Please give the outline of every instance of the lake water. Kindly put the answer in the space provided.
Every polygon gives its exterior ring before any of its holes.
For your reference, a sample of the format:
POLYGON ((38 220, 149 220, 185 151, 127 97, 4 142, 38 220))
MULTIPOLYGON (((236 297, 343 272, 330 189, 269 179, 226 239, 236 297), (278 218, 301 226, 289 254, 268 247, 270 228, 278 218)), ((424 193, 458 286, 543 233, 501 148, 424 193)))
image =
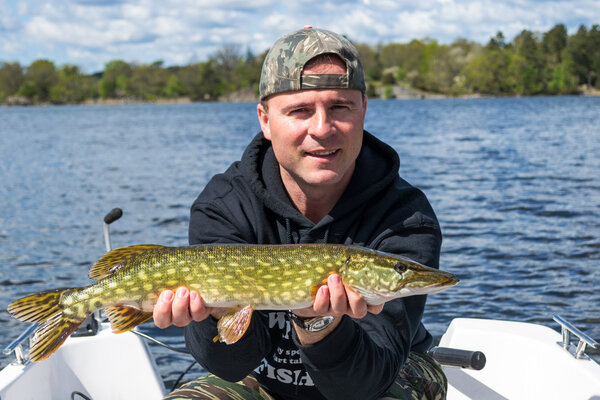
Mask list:
MULTIPOLYGON (((462 282, 451 290, 430 296, 424 321, 434 335, 440 336, 454 317, 478 317, 534 322, 557 328, 551 317, 557 312, 594 337, 600 339, 600 98, 565 97, 540 98, 464 99, 369 102, 366 129, 393 146, 401 156, 401 175, 428 195, 444 231, 441 267, 460 276, 462 282)), ((226 104, 203 104, 0 108, 0 336, 6 344, 27 326, 11 318, 5 310, 8 303, 21 295, 57 287, 87 285, 87 268, 103 254, 102 217, 115 206, 124 209, 124 217, 111 227, 113 247, 145 243, 186 245, 190 205, 213 174, 218 173, 240 157, 245 146, 258 130, 254 103, 226 104)), ((151 346, 168 387, 189 364, 192 358, 151 346)), ((140 329, 174 346, 183 347, 180 328, 161 330, 146 322, 140 329)), ((0 368, 11 359, 0 358, 0 368)))

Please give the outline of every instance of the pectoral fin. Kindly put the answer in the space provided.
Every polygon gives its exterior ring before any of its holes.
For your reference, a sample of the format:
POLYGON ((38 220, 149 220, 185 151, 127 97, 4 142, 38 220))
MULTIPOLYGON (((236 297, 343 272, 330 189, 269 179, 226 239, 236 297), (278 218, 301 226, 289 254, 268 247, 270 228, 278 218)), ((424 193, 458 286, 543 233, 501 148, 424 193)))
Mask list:
POLYGON ((150 312, 144 312, 135 308, 119 305, 115 305, 104 308, 104 310, 111 324, 111 327, 114 333, 121 333, 129 330, 151 318, 153 314, 150 312))
POLYGON ((213 338, 214 343, 218 340, 227 344, 232 344, 238 341, 245 333, 250 323, 253 310, 251 306, 247 306, 243 308, 233 308, 220 318, 217 325, 218 332, 219 334, 213 338))

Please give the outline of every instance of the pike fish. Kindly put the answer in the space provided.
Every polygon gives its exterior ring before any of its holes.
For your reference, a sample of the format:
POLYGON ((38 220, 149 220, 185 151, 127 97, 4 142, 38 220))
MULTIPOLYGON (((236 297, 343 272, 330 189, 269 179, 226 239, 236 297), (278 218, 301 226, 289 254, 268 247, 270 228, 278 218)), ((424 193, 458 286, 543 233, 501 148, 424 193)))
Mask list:
POLYGON ((19 320, 40 324, 30 340, 30 358, 34 361, 44 360, 60 347, 71 333, 94 311, 103 309, 115 333, 125 332, 151 318, 159 294, 166 289, 175 290, 182 285, 199 293, 207 306, 232 308, 219 321, 217 339, 229 344, 234 343, 242 337, 250 322, 252 311, 257 309, 278 310, 298 309, 311 306, 319 287, 326 284, 329 274, 337 273, 345 285, 359 294, 371 305, 381 304, 394 298, 438 292, 456 284, 458 280, 450 273, 430 268, 404 257, 355 246, 327 244, 277 245, 215 244, 183 247, 167 247, 156 245, 139 245, 120 248, 108 252, 91 267, 88 277, 98 280, 88 286, 38 293, 14 301, 8 307, 9 313, 19 320))

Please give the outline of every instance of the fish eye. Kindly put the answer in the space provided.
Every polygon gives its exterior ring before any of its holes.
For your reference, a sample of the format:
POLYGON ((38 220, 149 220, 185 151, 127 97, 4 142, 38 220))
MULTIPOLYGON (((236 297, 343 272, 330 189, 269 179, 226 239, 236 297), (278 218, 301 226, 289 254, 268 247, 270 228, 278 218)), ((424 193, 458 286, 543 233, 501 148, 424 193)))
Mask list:
POLYGON ((405 265, 400 261, 393 267, 395 271, 399 273, 400 274, 404 273, 406 270, 407 269, 405 265))

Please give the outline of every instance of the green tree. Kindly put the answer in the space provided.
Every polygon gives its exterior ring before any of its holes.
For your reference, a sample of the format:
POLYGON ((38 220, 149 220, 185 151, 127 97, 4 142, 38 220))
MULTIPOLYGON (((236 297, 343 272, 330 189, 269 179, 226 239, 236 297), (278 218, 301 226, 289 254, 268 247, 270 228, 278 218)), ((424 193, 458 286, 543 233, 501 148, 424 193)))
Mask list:
POLYGON ((551 94, 565 94, 576 93, 578 85, 578 79, 573 70, 573 64, 568 54, 562 57, 562 62, 552 68, 551 73, 547 87, 547 92, 551 94))
POLYGON ((532 32, 524 29, 521 33, 514 38, 512 49, 505 51, 509 58, 508 73, 508 84, 513 88, 513 92, 520 95, 528 95, 540 93, 543 89, 543 73, 544 65, 539 46, 532 32))
POLYGON ((355 44, 360 56, 361 61, 364 69, 366 79, 373 81, 379 81, 382 77, 382 66, 379 60, 379 55, 377 54, 377 50, 366 44, 355 44))
POLYGON ((452 83, 450 94, 456 95, 468 92, 467 88, 465 86, 466 79, 464 73, 465 68, 482 50, 482 46, 478 43, 459 38, 451 44, 448 55, 449 57, 449 66, 453 72, 452 83))
POLYGON ((113 60, 106 64, 102 77, 99 83, 99 91, 100 97, 105 98, 122 97, 128 95, 128 81, 132 73, 132 66, 121 60, 113 60))
POLYGON ((422 81, 421 75, 425 61, 427 45, 423 42, 418 40, 413 40, 407 44, 390 44, 382 47, 380 59, 382 68, 387 69, 393 67, 397 67, 397 79, 408 81, 411 85, 416 86, 422 81))
POLYGON ((392 85, 396 83, 395 80, 395 75, 393 71, 384 71, 382 79, 382 84, 385 85, 392 85))
POLYGON ((529 95, 537 93, 541 90, 538 80, 538 72, 532 64, 527 59, 527 58, 517 53, 511 55, 507 72, 508 76, 508 83, 512 89, 512 92, 521 95, 529 95))
POLYGON ((591 52, 590 59, 591 57, 591 68, 593 72, 593 79, 595 80, 595 84, 596 88, 600 88, 600 79, 598 79, 600 76, 600 25, 593 25, 588 34, 588 39, 590 43, 589 47, 591 52))
POLYGON ((421 60, 417 70, 418 73, 415 79, 413 79, 413 85, 418 88, 424 90, 428 91, 430 86, 430 79, 428 82, 428 78, 432 69, 432 63, 439 49, 437 42, 427 40, 423 49, 421 60))
MULTIPOLYGON (((157 61, 149 65, 141 65, 133 67, 131 75, 127 81, 127 89, 126 93, 139 99, 154 100, 164 95, 165 88, 169 77, 168 71, 162 67, 163 61, 157 61)), ((121 78, 123 74, 118 77, 121 78)))
POLYGON ((57 82, 58 78, 55 66, 53 62, 46 60, 35 60, 27 69, 24 77, 24 81, 18 93, 35 101, 45 102, 50 100, 50 92, 53 85, 57 82))
POLYGON ((195 101, 216 101, 221 95, 225 93, 224 86, 221 80, 222 78, 218 70, 216 62, 212 60, 187 66, 180 71, 180 78, 188 90, 191 99, 195 101))
POLYGON ((575 35, 568 38, 567 51, 573 62, 574 71, 578 78, 580 84, 586 84, 589 89, 593 86, 600 71, 600 37, 599 25, 595 25, 588 31, 584 25, 581 25, 575 35))
POLYGON ((501 31, 498 31, 495 37, 491 38, 486 47, 493 50, 498 49, 503 49, 507 46, 504 35, 501 31))
POLYGON ((418 82, 419 88, 428 91, 442 93, 449 92, 453 82, 454 72, 450 66, 449 53, 449 46, 439 45, 435 42, 431 42, 426 46, 422 64, 419 70, 419 78, 418 82))
POLYGON ((184 96, 188 94, 188 90, 180 79, 176 73, 170 75, 168 79, 165 87, 164 92, 167 97, 174 98, 184 96))
POLYGON ((423 88, 425 90, 447 94, 456 95, 464 92, 464 82, 463 71, 466 65, 472 57, 472 53, 479 49, 474 44, 463 39, 459 39, 450 45, 440 45, 434 42, 430 43, 426 48, 425 55, 422 60, 428 64, 421 69, 423 88))
POLYGON ((508 59, 506 55, 500 47, 488 47, 484 49, 466 65, 464 71, 465 81, 464 85, 472 91, 478 93, 498 95, 509 92, 507 85, 507 73, 508 59))
POLYGON ((235 84, 234 90, 237 90, 245 88, 252 88, 257 95, 262 65, 267 53, 266 51, 260 55, 256 56, 248 49, 244 58, 244 59, 237 63, 232 72, 232 80, 235 84))
POLYGON ((404 44, 396 43, 391 43, 381 47, 380 61, 383 69, 387 69, 393 67, 397 67, 403 65, 403 50, 405 46, 404 44))
POLYGON ((4 99, 9 96, 14 95, 22 84, 24 79, 22 66, 17 62, 12 63, 0 63, 0 101, 4 99))
POLYGON ((27 80, 28 81, 23 81, 18 91, 17 90, 17 95, 20 96, 26 97, 32 100, 36 98, 36 94, 37 90, 35 83, 27 80))
POLYGON ((58 78, 56 84, 53 85, 50 91, 50 97, 53 103, 65 104, 66 103, 79 103, 90 97, 92 92, 92 78, 89 76, 84 76, 80 71, 78 66, 74 65, 64 65, 58 70, 57 74, 58 78))
POLYGON ((549 64, 553 66, 560 63, 562 60, 562 54, 567 45, 568 36, 566 28, 564 24, 558 24, 547 32, 543 34, 542 45, 542 50, 549 64))

